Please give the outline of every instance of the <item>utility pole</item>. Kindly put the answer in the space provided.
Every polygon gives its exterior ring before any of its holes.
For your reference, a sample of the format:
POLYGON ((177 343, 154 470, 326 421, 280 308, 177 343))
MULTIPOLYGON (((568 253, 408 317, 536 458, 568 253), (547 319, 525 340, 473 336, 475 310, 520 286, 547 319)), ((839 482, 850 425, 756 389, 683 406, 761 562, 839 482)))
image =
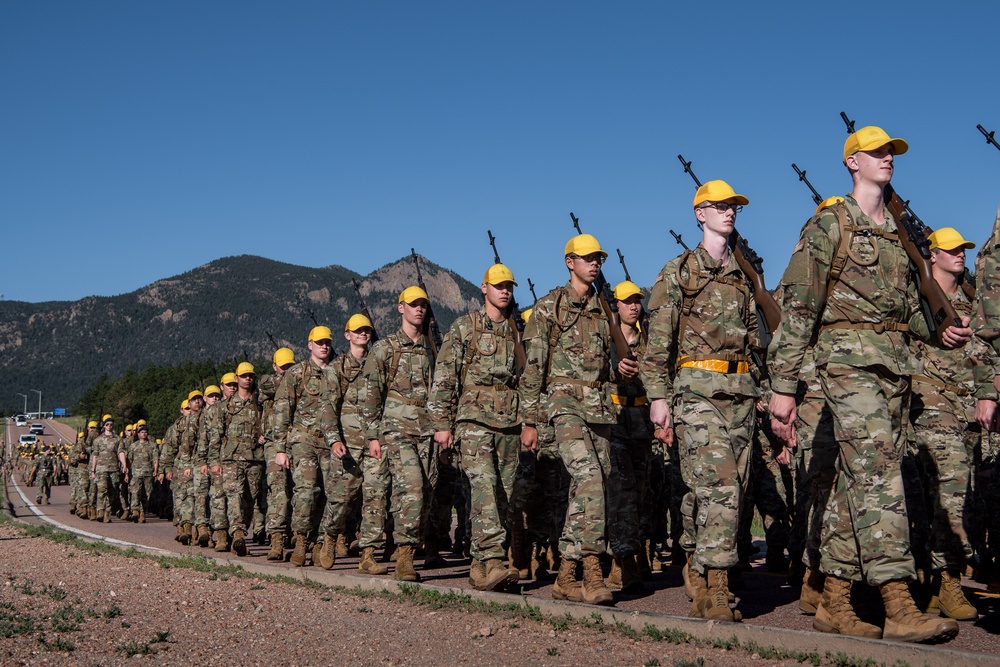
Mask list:
POLYGON ((23 413, 26 414, 27 412, 27 395, 19 393, 17 393, 16 396, 23 397, 24 399, 24 408, 23 413))
POLYGON ((29 390, 38 394, 39 401, 38 404, 38 418, 41 419, 41 415, 42 411, 41 409, 42 403, 42 393, 40 390, 33 389, 29 390))

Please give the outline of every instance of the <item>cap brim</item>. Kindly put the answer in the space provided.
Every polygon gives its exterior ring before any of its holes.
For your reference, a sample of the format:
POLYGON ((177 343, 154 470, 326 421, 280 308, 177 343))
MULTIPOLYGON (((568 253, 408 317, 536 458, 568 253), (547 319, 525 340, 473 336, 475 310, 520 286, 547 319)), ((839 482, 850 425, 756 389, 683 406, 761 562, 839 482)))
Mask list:
POLYGON ((959 248, 972 249, 976 247, 976 243, 969 241, 965 241, 965 242, 952 245, 949 247, 942 245, 936 246, 935 250, 936 249, 940 249, 944 250, 949 251, 959 248))

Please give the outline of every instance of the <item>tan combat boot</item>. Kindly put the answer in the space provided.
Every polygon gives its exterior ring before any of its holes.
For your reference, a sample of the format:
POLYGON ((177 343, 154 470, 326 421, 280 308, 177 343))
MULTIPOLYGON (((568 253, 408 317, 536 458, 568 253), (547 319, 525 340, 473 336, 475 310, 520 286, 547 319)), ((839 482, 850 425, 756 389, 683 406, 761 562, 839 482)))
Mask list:
POLYGON ((799 602, 798 606, 803 613, 810 615, 815 615, 819 606, 823 601, 825 581, 826 575, 821 572, 817 569, 807 568, 803 577, 802 582, 799 602))
POLYGON ((485 562, 475 558, 473 558, 470 565, 469 579, 468 580, 470 585, 477 590, 486 590, 482 587, 486 576, 486 569, 485 562))
POLYGON ((639 594, 643 593, 645 589, 639 569, 634 555, 630 555, 621 557, 621 592, 628 594, 639 594))
MULTIPOLYGON (((241 529, 236 529, 233 534, 233 538, 231 546, 233 553, 240 557, 245 557, 248 552, 246 542, 246 532, 241 529)), ((227 539, 228 535, 227 531, 220 531, 223 540, 227 539)))
POLYGON ((349 546, 345 534, 341 532, 337 537, 335 545, 335 556, 341 558, 345 558, 349 556, 349 546))
POLYGON ((112 519, 111 518, 111 512, 109 511, 105 511, 103 518, 103 522, 106 523, 111 523, 112 519))
POLYGON ((882 638, 886 640, 913 642, 941 642, 955 638, 959 631, 958 623, 951 619, 942 619, 921 613, 916 606, 909 591, 907 584, 904 580, 895 580, 881 584, 880 589, 886 613, 886 618, 882 638))
POLYGON ((297 567, 301 567, 305 565, 308 548, 308 539, 306 534, 300 533, 295 534, 295 547, 290 559, 290 562, 297 567))
POLYGON ((709 620, 735 622, 742 619, 742 615, 732 609, 729 605, 728 570, 724 568, 707 568, 706 573, 707 590, 703 600, 702 608, 704 619, 709 620))
POLYGON ((127 510, 123 518, 124 521, 128 522, 132 521, 133 517, 133 514, 131 510, 127 510))
POLYGON ((314 566, 320 566, 320 556, 322 551, 325 544, 325 540, 322 542, 318 542, 311 544, 309 549, 307 550, 311 552, 311 564, 314 566))
MULTIPOLYGON (((696 572, 693 567, 693 552, 685 552, 685 562, 682 568, 682 578, 684 591, 688 598, 693 602, 697 599, 697 593, 701 587, 694 580, 692 574, 696 572)), ((699 577, 701 585, 704 585, 704 577, 699 577)))
POLYGON ((519 513, 511 523, 510 532, 510 543, 508 554, 511 567, 517 572, 520 579, 526 580, 531 578, 531 554, 526 531, 523 521, 523 516, 519 513))
MULTIPOLYGON (((862 621, 857 615, 851 603, 851 581, 831 576, 826 576, 820 602, 815 612, 815 617, 813 621, 813 627, 816 631, 877 639, 882 638, 882 630, 876 626, 862 621)), ((806 588, 808 575, 803 584, 803 592, 806 588)))
POLYGON ((612 563, 611 571, 609 573, 606 583, 609 588, 621 589, 622 585, 622 574, 621 559, 618 557, 614 557, 612 563))
POLYGON ((940 589, 938 595, 938 606, 941 615, 960 621, 973 621, 978 619, 978 611, 967 599, 961 587, 961 575, 945 570, 940 573, 940 589))
POLYGON ((69 512, 72 516, 76 514, 76 508, 74 504, 70 504, 69 507, 69 512))
POLYGON ((141 510, 140 511, 138 515, 138 523, 146 523, 145 511, 141 510))
POLYGON ((539 544, 533 549, 532 564, 532 577, 537 581, 547 581, 550 575, 548 569, 549 561, 544 546, 539 544))
POLYGON ((704 574, 699 572, 693 568, 689 568, 685 564, 684 575, 684 586, 686 592, 690 590, 690 594, 692 604, 688 615, 694 618, 704 618, 704 610, 707 603, 707 595, 708 591, 706 578, 704 574))
POLYGON ((211 539, 211 533, 208 526, 206 524, 202 524, 197 527, 197 541, 199 546, 204 548, 209 546, 211 539))
POLYGON ((413 564, 414 553, 415 549, 413 544, 397 545, 397 554, 395 574, 396 580, 413 582, 420 581, 419 575, 415 570, 413 564))
POLYGON ((583 558, 583 573, 582 590, 585 603, 597 605, 614 605, 614 599, 610 590, 606 587, 598 556, 594 555, 588 555, 583 558))
POLYGON ((328 570, 332 569, 335 564, 339 549, 339 541, 343 538, 342 534, 335 539, 328 533, 322 544, 319 555, 319 564, 323 569, 328 570))
POLYGON ((388 568, 384 565, 377 562, 374 556, 374 547, 369 546, 362 550, 361 558, 359 563, 358 570, 361 574, 383 575, 388 573, 388 568))
POLYGON ((87 507, 87 516, 88 520, 93 521, 98 520, 98 515, 95 507, 87 507))
POLYGON ((576 567, 577 563, 567 558, 562 558, 560 564, 555 582, 552 591, 552 598, 558 600, 566 600, 576 602, 583 602, 583 593, 582 588, 576 577, 576 567))
POLYGON ((190 544, 192 539, 192 524, 189 522, 183 522, 181 525, 181 533, 178 537, 178 540, 181 544, 186 546, 190 544))
POLYGON ((284 534, 280 532, 276 532, 271 535, 270 549, 266 558, 269 561, 284 561, 284 534))
POLYGON ((502 559, 498 558, 490 558, 485 563, 485 576, 483 580, 483 588, 476 588, 479 590, 488 590, 499 592, 518 582, 520 577, 518 571, 513 568, 508 568, 504 566, 502 559))
MULTIPOLYGON (((217 552, 226 552, 230 550, 230 546, 228 536, 228 532, 225 530, 216 530, 213 536, 215 544, 214 550, 217 552)), ((235 549, 235 541, 234 543, 234 551, 235 549)), ((245 543, 244 545, 244 552, 245 550, 245 543)))

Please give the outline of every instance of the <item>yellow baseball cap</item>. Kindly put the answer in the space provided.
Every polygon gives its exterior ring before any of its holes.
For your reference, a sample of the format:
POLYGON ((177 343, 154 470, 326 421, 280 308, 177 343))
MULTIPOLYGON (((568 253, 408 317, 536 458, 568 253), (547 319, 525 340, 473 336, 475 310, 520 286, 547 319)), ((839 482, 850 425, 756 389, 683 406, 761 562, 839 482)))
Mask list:
POLYGON ((188 401, 190 401, 196 398, 203 398, 203 393, 199 390, 194 390, 189 393, 188 397, 188 401))
POLYGON ((113 421, 113 418, 111 414, 104 414, 102 418, 102 424, 108 421, 113 421))
POLYGON ((308 339, 311 342, 328 340, 332 341, 332 333, 328 326, 315 326, 310 332, 308 339))
POLYGON ((521 312, 522 321, 526 324, 528 323, 531 315, 533 311, 533 308, 529 308, 521 312))
POLYGON ((882 128, 875 126, 866 126, 849 135, 844 146, 844 159, 857 152, 874 150, 891 143, 895 150, 895 155, 900 155, 908 151, 908 143, 900 138, 891 138, 882 128))
POLYGON ((642 290, 634 283, 630 281, 624 281, 615 286, 613 293, 615 298, 620 301, 627 299, 632 296, 636 295, 643 296, 642 290))
POLYGON ((253 365, 248 362, 241 362, 238 366, 236 370, 236 376, 255 375, 255 370, 253 365))
MULTIPOLYGON (((85 435, 84 432, 80 431, 82 432, 78 432, 77 437, 80 438, 84 436, 85 435)), ((96 422, 95 425, 96 427, 96 422)))
POLYGON ((88 428, 96 428, 99 426, 98 425, 97 421, 93 420, 92 420, 88 422, 88 428))
POLYGON ((182 401, 180 406, 182 410, 185 410, 189 408, 189 401, 186 399, 182 401))
POLYGON ((977 247, 975 243, 965 240, 958 231, 951 227, 939 228, 928 237, 930 244, 930 249, 940 249, 949 251, 959 247, 970 249, 977 247))
POLYGON ((819 214, 825 207, 833 206, 845 200, 842 196, 832 196, 822 201, 818 206, 816 210, 816 214, 819 214))
POLYGON ((345 331, 356 331, 359 329, 367 327, 373 329, 374 329, 373 325, 370 319, 363 314, 355 314, 350 317, 345 326, 345 331))
POLYGON ((517 283, 514 279, 514 276, 511 270, 503 264, 493 264, 484 274, 483 282, 492 285, 497 285, 506 282, 510 282, 517 287, 517 283))
POLYGON ((424 290, 418 286, 411 286, 404 289, 399 296, 399 303, 404 303, 411 304, 421 299, 423 299, 429 302, 429 298, 425 290, 424 290))
POLYGON ((587 234, 580 234, 570 239, 567 243, 565 247, 564 255, 577 255, 583 257, 596 253, 605 258, 609 255, 602 249, 598 241, 593 235, 587 234))
POLYGON ((221 396, 221 390, 218 386, 214 385, 209 385, 205 391, 205 396, 216 395, 221 396))
POLYGON ((139 426, 147 425, 147 421, 143 419, 141 419, 136 422, 136 427, 141 427, 139 426))
POLYGON ((223 375, 221 379, 219 380, 222 385, 236 384, 236 373, 229 372, 223 375))
POLYGON ((726 182, 722 180, 711 180, 700 186, 697 190, 693 202, 693 206, 696 207, 705 202, 721 202, 730 199, 735 199, 738 204, 746 206, 749 202, 748 198, 741 194, 737 194, 731 186, 726 182))
POLYGON ((283 367, 286 365, 295 363, 294 353, 290 348, 282 347, 275 351, 273 358, 273 363, 279 367, 283 367))

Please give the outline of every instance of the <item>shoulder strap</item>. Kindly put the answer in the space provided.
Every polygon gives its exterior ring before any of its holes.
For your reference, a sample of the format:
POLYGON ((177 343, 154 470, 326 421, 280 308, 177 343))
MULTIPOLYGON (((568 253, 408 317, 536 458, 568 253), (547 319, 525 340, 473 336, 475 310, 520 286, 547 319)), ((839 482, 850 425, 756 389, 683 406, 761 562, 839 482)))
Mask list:
POLYGON ((479 311, 474 311, 469 314, 473 327, 472 337, 468 342, 460 371, 461 385, 465 387, 465 378, 467 371, 475 357, 478 350, 478 342, 483 330, 482 320, 479 311))
POLYGON ((559 336, 562 330, 559 321, 559 307, 565 291, 564 287, 561 286, 556 288, 556 294, 553 306, 553 322, 549 333, 548 352, 545 372, 543 377, 547 379, 550 375, 552 356, 557 345, 559 336))
POLYGON ((828 279, 826 296, 828 300, 835 285, 839 280, 848 259, 848 250, 853 239, 853 226, 849 220, 849 214, 843 202, 839 202, 832 207, 838 222, 840 233, 840 238, 835 255, 831 263, 831 267, 828 279))
POLYGON ((402 354, 402 348, 398 343, 394 335, 390 335, 385 339, 392 349, 392 354, 385 388, 387 392, 392 388, 402 354))

